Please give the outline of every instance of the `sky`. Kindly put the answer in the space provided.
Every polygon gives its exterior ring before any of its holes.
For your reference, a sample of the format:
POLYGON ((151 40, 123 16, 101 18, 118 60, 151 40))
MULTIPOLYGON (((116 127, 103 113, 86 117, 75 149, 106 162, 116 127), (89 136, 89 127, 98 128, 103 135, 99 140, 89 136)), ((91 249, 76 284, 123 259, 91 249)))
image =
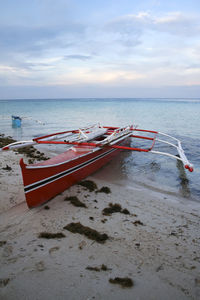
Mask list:
POLYGON ((163 98, 173 97, 200 98, 200 0, 194 0, 55 0, 0 0, 0 99, 31 98, 102 98, 113 97, 150 98, 154 97, 163 98))

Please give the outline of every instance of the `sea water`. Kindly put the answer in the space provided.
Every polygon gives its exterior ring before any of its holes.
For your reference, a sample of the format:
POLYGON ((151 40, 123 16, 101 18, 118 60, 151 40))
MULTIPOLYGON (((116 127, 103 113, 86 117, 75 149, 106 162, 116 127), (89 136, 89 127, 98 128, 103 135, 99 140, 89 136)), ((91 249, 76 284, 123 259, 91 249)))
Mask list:
MULTIPOLYGON (((17 140, 28 140, 40 136, 51 133, 84 127, 96 123, 108 126, 123 126, 133 124, 139 128, 153 130, 165 133, 174 136, 182 141, 182 145, 188 158, 194 166, 194 172, 190 173, 183 168, 181 164, 171 158, 155 155, 155 154, 126 151, 122 153, 117 157, 106 167, 106 171, 101 170, 101 176, 123 179, 123 183, 130 185, 133 183, 140 186, 144 185, 148 188, 182 196, 188 201, 193 200, 200 201, 200 99, 60 99, 30 100, 0 100, 0 133, 11 136, 17 140), (13 115, 22 117, 22 123, 20 128, 13 127, 11 117, 13 115)), ((141 140, 139 144, 133 141, 132 146, 142 146, 147 147, 146 143, 141 140)), ((54 147, 54 151, 60 152, 64 151, 66 146, 54 147)), ((168 149, 164 145, 156 149, 164 151, 168 149)))

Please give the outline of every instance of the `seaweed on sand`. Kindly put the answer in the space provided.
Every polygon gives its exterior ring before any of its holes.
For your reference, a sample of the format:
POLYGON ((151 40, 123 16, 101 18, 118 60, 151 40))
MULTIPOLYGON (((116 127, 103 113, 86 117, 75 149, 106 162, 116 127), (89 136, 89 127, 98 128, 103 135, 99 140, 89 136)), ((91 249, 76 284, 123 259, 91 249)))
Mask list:
POLYGON ((87 269, 87 270, 100 272, 100 268, 98 267, 93 267, 89 266, 85 268, 87 269))
MULTIPOLYGON (((46 160, 49 158, 45 156, 44 153, 43 153, 39 151, 35 148, 32 146, 29 147, 23 147, 16 150, 17 153, 24 154, 29 158, 33 159, 42 160, 46 160)), ((2 133, 2 135, 0 135, 0 148, 1 148, 9 144, 16 142, 14 139, 8 136, 9 137, 5 137, 2 133)))
POLYGON ((121 205, 116 203, 116 204, 109 203, 109 207, 104 208, 103 211, 103 215, 111 215, 113 213, 117 212, 121 212, 122 208, 121 205))
POLYGON ((56 233, 42 232, 38 235, 39 238, 54 239, 59 238, 57 239, 62 238, 67 237, 62 233, 60 232, 56 233))
POLYGON ((112 214, 113 213, 119 212, 125 214, 130 214, 130 212, 126 209, 122 209, 121 205, 116 203, 116 204, 109 203, 109 207, 104 208, 102 212, 104 216, 105 215, 107 215, 108 216, 112 214))
POLYGON ((95 191, 97 188, 97 187, 96 183, 90 180, 83 180, 85 181, 81 181, 78 183, 77 184, 82 186, 86 188, 91 192, 95 191))
POLYGON ((130 211, 129 213, 128 208, 127 210, 126 208, 122 210, 121 213, 126 214, 130 214, 130 211))
POLYGON ((104 223, 108 220, 106 219, 102 219, 101 222, 104 223))
POLYGON ((83 207, 87 208, 88 207, 75 196, 68 196, 70 197, 66 197, 64 200, 64 201, 68 201, 72 204, 77 207, 83 207))
POLYGON ((1 169, 8 171, 11 171, 12 169, 10 166, 6 165, 7 166, 1 169))
POLYGON ((110 269, 105 265, 103 264, 99 267, 95 267, 87 266, 86 268, 87 270, 100 272, 101 271, 107 271, 112 269, 110 269))
POLYGON ((32 146, 28 147, 19 148, 17 151, 18 153, 23 154, 24 154, 29 158, 39 160, 37 161, 45 160, 49 159, 49 158, 45 156, 45 154, 39 151, 35 148, 32 146))
POLYGON ((73 233, 77 233, 85 235, 88 238, 97 241, 99 243, 103 243, 108 239, 108 235, 104 233, 102 234, 95 230, 89 227, 82 225, 79 221, 78 223, 74 223, 72 222, 63 228, 73 233))
POLYGON ((7 243, 6 241, 0 241, 0 247, 1 247, 7 243))
POLYGON ((134 284, 133 280, 131 278, 125 277, 124 278, 118 277, 113 278, 115 279, 110 278, 109 281, 110 283, 115 284, 120 284, 123 288, 132 287, 134 284))
POLYGON ((16 140, 15 140, 8 136, 9 137, 5 137, 4 134, 1 134, 0 137, 0 148, 1 148, 9 144, 16 142, 16 140))
POLYGON ((0 287, 4 287, 9 283, 10 279, 11 278, 2 278, 4 279, 0 279, 0 287))
POLYGON ((108 194, 112 192, 111 191, 109 187, 105 186, 102 187, 102 188, 97 191, 97 193, 104 193, 108 194))
POLYGON ((132 222, 135 226, 142 225, 144 225, 143 222, 139 221, 141 220, 137 220, 133 222, 132 222))

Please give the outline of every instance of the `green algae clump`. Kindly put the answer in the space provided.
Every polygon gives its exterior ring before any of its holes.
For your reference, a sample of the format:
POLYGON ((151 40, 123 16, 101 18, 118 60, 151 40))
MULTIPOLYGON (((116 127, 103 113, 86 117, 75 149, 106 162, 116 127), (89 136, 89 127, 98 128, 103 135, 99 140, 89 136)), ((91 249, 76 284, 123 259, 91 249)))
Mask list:
POLYGON ((41 238, 50 239, 54 239, 58 238, 56 239, 67 237, 62 233, 60 232, 56 233, 42 232, 41 232, 38 237, 41 238))
POLYGON ((131 278, 125 277, 124 278, 118 277, 113 278, 115 279, 110 278, 109 281, 110 283, 115 284, 119 284, 124 288, 129 288, 133 286, 134 284, 133 280, 131 278))
POLYGON ((72 222, 63 228, 73 233, 78 233, 84 235, 88 238, 94 240, 99 243, 106 243, 104 242, 108 239, 108 235, 104 233, 102 234, 95 230, 89 227, 82 225, 79 221, 78 223, 74 223, 72 222))
POLYGON ((68 201, 72 204, 77 207, 83 207, 87 208, 88 207, 75 196, 68 196, 70 197, 66 197, 64 200, 64 201, 68 201))

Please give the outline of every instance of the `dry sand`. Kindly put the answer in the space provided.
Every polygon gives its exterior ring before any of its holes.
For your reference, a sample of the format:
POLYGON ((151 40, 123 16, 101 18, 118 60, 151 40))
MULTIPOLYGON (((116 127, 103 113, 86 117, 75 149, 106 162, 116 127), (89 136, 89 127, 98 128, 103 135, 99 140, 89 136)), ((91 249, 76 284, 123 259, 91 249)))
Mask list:
POLYGON ((25 201, 19 164, 19 159, 21 155, 10 152, 0 153, 0 299, 77 299, 200 299, 200 233, 199 229, 200 219, 199 204, 190 202, 186 203, 185 200, 133 185, 127 187, 123 182, 113 183, 105 181, 99 178, 97 173, 89 178, 95 182, 99 188, 106 185, 112 190, 110 194, 90 192, 83 187, 75 185, 43 206, 29 210, 25 201), (80 234, 67 231, 63 227, 72 222, 79 222, 109 236, 103 245, 80 234), (129 210, 130 214, 114 213, 109 216, 102 215, 102 211, 110 203, 117 203, 129 210), (116 277, 127 277, 132 279, 134 283, 132 287, 123 288, 119 285, 110 283, 109 279, 116 277), (88 207, 75 207, 69 202, 63 200, 68 196, 76 196, 88 207), (41 232, 56 233, 63 233, 66 237, 54 239, 46 239, 38 237, 41 232), (6 170, 7 164, 13 170, 6 170), (105 265, 102 271, 101 264, 105 265))

